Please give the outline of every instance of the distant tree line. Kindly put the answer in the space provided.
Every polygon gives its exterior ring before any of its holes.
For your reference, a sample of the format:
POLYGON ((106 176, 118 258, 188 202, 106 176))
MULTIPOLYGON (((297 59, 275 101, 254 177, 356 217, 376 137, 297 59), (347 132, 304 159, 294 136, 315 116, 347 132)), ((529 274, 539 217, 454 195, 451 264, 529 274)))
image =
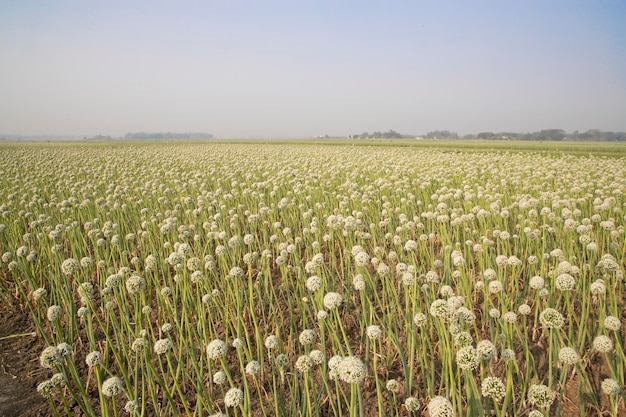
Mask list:
MULTIPOLYGON (((561 129, 547 129, 529 133, 503 132, 493 133, 495 132, 481 132, 476 134, 463 135, 462 139, 502 140, 544 141, 561 141, 565 140, 572 141, 626 141, 626 132, 620 132, 604 131, 596 129, 588 130, 585 132, 578 132, 568 133, 561 129)), ((435 130, 422 136, 426 139, 460 139, 459 135, 454 132, 435 130)))
POLYGON ((349 138, 352 139, 367 139, 390 138, 414 138, 416 135, 407 135, 401 134, 397 132, 392 129, 388 130, 390 131, 384 132, 378 132, 378 131, 371 133, 366 132, 359 134, 350 135, 349 138))
POLYGON ((114 139, 109 135, 103 135, 99 134, 92 137, 93 138, 83 137, 83 140, 103 141, 112 140, 114 139))
POLYGON ((161 132, 152 133, 138 132, 136 133, 127 133, 124 138, 127 139, 151 139, 155 140, 166 139, 212 139, 214 134, 201 132, 183 133, 161 132))
POLYGON ((436 130, 434 131, 428 132, 427 134, 423 135, 423 138, 428 139, 458 139, 459 137, 457 133, 448 131, 449 130, 436 130))

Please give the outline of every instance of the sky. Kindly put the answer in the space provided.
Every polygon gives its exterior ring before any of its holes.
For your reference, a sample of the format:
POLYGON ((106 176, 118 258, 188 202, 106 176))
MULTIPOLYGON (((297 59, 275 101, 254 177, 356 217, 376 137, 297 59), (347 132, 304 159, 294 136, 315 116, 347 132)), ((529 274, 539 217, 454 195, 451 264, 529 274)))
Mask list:
POLYGON ((93 136, 98 135, 122 136, 129 132, 208 132, 222 138, 339 136, 392 129, 403 134, 422 134, 434 130, 448 130, 464 134, 484 132, 528 132, 559 127, 569 132, 593 129, 626 131, 626 2, 615 0, 487 1, 332 0, 126 1, 65 0, 54 1, 0 0, 0 134, 93 136))

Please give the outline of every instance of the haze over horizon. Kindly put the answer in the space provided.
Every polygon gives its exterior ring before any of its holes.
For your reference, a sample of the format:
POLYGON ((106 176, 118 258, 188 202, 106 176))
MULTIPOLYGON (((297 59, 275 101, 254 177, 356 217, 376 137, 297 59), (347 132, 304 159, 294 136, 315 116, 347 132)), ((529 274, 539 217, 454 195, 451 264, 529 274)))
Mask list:
POLYGON ((491 131, 529 132, 544 129, 626 131, 626 1, 534 1, 520 2, 476 1, 260 1, 102 2, 69 1, 43 2, 25 0, 20 2, 0 1, 0 133, 21 135, 122 136, 128 132, 207 132, 219 137, 307 137, 317 135, 345 135, 392 129, 405 134, 419 134, 440 129, 464 134, 491 131))

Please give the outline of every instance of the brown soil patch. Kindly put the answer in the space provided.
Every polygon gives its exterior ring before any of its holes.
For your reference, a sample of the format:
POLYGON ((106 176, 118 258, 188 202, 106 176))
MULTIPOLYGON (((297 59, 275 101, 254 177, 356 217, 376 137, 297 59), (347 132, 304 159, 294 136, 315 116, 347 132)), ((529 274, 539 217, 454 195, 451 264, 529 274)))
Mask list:
POLYGON ((48 401, 39 394, 36 389, 37 385, 48 377, 41 375, 43 369, 39 366, 38 359, 39 352, 43 349, 43 345, 35 334, 35 330, 29 310, 21 310, 18 306, 0 306, 0 417, 26 416, 24 417, 47 416, 52 414, 48 401))

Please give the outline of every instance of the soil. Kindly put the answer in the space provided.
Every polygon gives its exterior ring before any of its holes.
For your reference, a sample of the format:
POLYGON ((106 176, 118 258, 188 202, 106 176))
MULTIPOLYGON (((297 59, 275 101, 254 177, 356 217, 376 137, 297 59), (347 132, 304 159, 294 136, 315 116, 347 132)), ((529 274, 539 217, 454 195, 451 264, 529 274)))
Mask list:
POLYGON ((20 309, 19 306, 5 306, 0 306, 0 417, 24 416, 24 417, 47 416, 52 414, 48 401, 37 392, 36 388, 39 383, 48 377, 40 375, 43 371, 38 362, 39 353, 43 349, 43 345, 36 335, 34 326, 29 311, 20 309))

